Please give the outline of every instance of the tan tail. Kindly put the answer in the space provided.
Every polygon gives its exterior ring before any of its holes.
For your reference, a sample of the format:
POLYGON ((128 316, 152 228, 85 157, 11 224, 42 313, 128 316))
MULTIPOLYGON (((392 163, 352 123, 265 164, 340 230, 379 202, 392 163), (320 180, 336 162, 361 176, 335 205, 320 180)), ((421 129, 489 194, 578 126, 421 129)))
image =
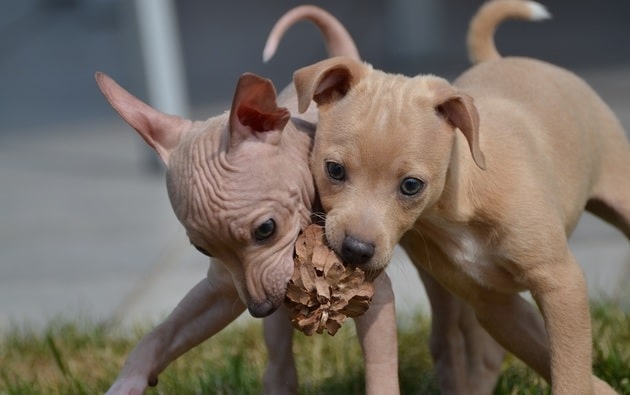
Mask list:
POLYGON ((287 30, 298 21, 305 19, 311 21, 320 29, 324 36, 328 53, 330 57, 339 56, 346 56, 360 61, 360 56, 353 39, 345 28, 336 18, 326 11, 318 7, 310 5, 304 5, 293 8, 282 16, 276 23, 269 34, 263 53, 263 61, 266 62, 272 58, 282 37, 287 30))
POLYGON ((551 16, 544 6, 534 1, 516 0, 491 0, 483 5, 474 16, 471 21, 469 28, 467 40, 470 61, 474 64, 500 58, 501 57, 496 48, 494 40, 494 34, 499 24, 507 19, 521 19, 533 21, 538 21, 551 18, 551 16))

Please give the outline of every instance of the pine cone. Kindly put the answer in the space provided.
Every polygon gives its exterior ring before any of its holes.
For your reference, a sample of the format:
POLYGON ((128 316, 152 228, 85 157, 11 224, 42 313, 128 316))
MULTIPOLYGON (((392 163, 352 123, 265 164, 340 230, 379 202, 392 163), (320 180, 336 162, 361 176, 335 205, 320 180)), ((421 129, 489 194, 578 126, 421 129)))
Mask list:
POLYGON ((374 292, 374 287, 372 283, 366 281, 364 272, 359 268, 349 268, 345 267, 335 253, 326 245, 323 227, 311 223, 298 238, 296 244, 296 254, 294 258, 295 269, 292 277, 288 284, 285 302, 289 309, 289 316, 294 327, 310 336, 316 333, 322 334, 325 329, 331 336, 335 334, 344 322, 346 318, 359 316, 367 310, 374 292))

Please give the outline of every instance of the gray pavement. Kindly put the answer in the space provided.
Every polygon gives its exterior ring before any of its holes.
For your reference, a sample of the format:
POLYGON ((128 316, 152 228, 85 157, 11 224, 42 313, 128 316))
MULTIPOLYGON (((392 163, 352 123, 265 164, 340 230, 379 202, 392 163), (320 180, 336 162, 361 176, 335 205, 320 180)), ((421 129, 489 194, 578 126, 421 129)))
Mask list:
MULTIPOLYGON (((0 31, 6 31, 12 26, 32 26, 30 30, 21 31, 20 42, 16 44, 4 37, 0 41, 5 54, 0 60, 0 331, 11 326, 31 325, 40 328, 55 318, 116 321, 126 328, 136 323, 154 322, 169 312, 191 287, 205 275, 207 261, 189 246, 182 228, 174 217, 167 198, 162 173, 149 171, 151 153, 131 129, 118 118, 100 96, 92 79, 93 72, 100 69, 110 72, 133 90, 133 75, 117 56, 119 39, 115 24, 93 23, 94 8, 79 12, 81 23, 70 14, 40 15, 42 24, 17 22, 25 12, 20 7, 11 21, 0 18, 0 31)), ((584 268, 592 298, 613 298, 630 310, 630 243, 614 229, 587 214, 570 242, 572 249, 584 268)), ((626 128, 630 131, 630 61, 623 60, 599 64, 582 64, 574 70, 592 84, 619 116, 626 128)), ((423 288, 405 257, 398 251, 389 270, 393 278, 399 312, 402 318, 417 310, 428 310, 423 288)), ((229 106, 228 92, 215 102, 195 99, 193 113, 197 119, 220 113, 229 106)), ((268 17, 263 26, 271 25, 274 15, 268 17)), ((37 2, 17 2, 22 6, 37 2)))

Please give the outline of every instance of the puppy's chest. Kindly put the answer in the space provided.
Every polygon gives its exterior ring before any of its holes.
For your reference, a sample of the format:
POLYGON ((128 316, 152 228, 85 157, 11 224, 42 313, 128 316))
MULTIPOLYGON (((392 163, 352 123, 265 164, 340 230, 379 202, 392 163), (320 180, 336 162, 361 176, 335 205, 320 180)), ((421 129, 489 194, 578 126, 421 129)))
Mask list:
POLYGON ((472 263, 487 261, 490 256, 486 248, 483 247, 483 243, 480 237, 469 231, 464 229, 454 229, 450 232, 446 232, 446 236, 442 241, 442 243, 444 250, 451 260, 461 265, 468 265, 472 263))
POLYGON ((488 244, 482 236, 468 229, 461 227, 451 227, 447 228, 443 228, 443 232, 440 232, 439 237, 435 238, 436 243, 441 247, 443 251, 452 262, 465 269, 469 269, 473 266, 482 266, 487 265, 489 261, 493 259, 493 254, 491 254, 487 245, 488 244))
POLYGON ((451 225, 442 227, 439 231, 434 233, 433 239, 446 256, 455 269, 465 274, 472 281, 483 286, 505 291, 513 291, 520 288, 510 273, 505 269, 506 257, 501 252, 501 248, 492 231, 484 230, 475 230, 463 225, 451 225))

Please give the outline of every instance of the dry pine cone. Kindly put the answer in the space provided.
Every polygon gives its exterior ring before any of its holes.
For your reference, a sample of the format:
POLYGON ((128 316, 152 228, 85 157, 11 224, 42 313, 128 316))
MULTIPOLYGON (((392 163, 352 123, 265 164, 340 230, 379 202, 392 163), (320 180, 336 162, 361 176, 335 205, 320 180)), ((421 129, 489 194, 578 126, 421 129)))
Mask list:
POLYGON ((359 268, 348 268, 343 265, 338 257, 326 244, 323 227, 311 223, 298 238, 296 244, 296 254, 294 260, 295 267, 293 275, 288 285, 285 302, 289 309, 289 317, 294 327, 310 336, 316 333, 321 333, 325 330, 331 335, 335 334, 344 322, 347 317, 355 317, 364 313, 368 308, 375 289, 371 282, 366 282, 364 272, 359 268))

